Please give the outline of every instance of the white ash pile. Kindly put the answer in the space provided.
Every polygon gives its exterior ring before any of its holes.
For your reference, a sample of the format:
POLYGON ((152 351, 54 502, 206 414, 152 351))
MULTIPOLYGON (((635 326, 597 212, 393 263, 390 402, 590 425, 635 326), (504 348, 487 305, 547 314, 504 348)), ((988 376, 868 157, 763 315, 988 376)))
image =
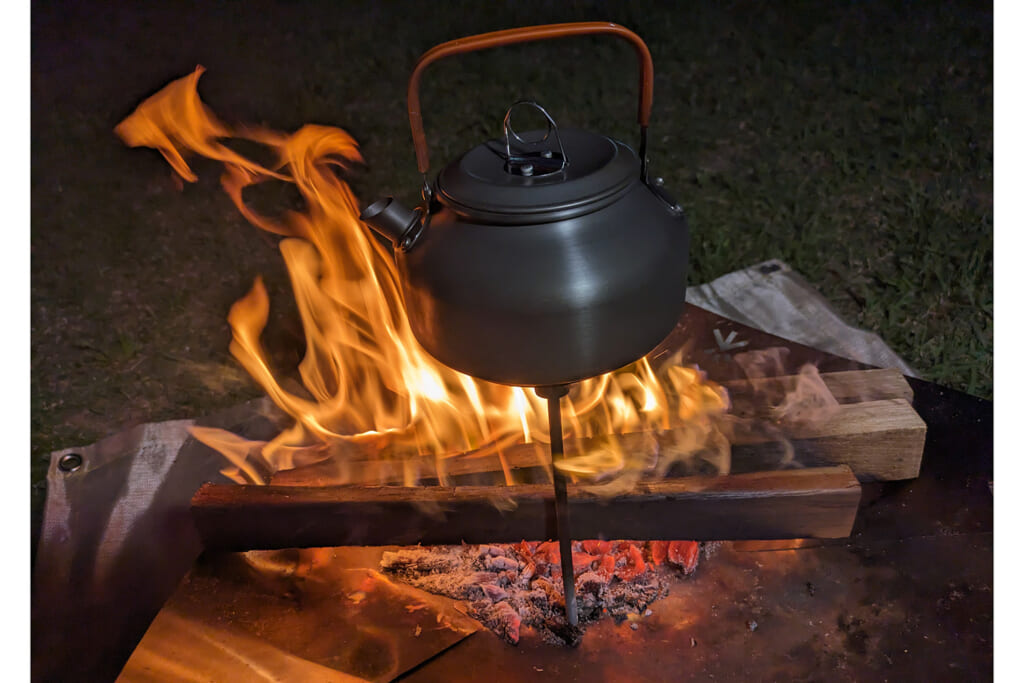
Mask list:
MULTIPOLYGON (((576 645, 583 629, 570 629, 566 622, 558 543, 550 541, 544 543, 526 542, 507 544, 419 547, 384 553, 381 563, 382 570, 417 588, 452 598, 469 602, 470 614, 508 642, 518 643, 522 626, 534 628, 546 642, 576 645)), ((700 548, 697 542, 578 541, 573 543, 573 563, 580 625, 584 626, 607 615, 620 622, 632 614, 643 614, 651 603, 668 593, 664 577, 665 566, 674 567, 689 575, 696 569, 700 548)))

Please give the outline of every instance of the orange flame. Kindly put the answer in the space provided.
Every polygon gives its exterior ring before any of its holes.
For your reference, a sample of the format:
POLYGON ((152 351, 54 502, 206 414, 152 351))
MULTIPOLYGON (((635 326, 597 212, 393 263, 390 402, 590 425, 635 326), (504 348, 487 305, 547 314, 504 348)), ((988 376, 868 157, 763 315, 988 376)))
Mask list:
MULTIPOLYGON (((298 368, 306 394, 300 395, 284 388, 269 365, 259 339, 268 319, 269 299, 260 278, 227 316, 234 336, 229 350, 295 424, 269 442, 250 442, 219 430, 195 428, 195 437, 220 451, 233 465, 224 472, 239 481, 265 482, 273 472, 332 457, 343 461, 375 457, 406 463, 425 455, 435 459, 438 478, 445 481, 445 459, 471 451, 498 455, 508 484, 512 474, 501 453, 515 442, 548 441, 545 402, 531 391, 479 381, 436 362, 414 339, 403 306, 397 273, 391 255, 360 221, 356 196, 337 173, 363 161, 354 140, 342 129, 307 124, 292 135, 259 128, 230 129, 200 101, 196 86, 203 69, 199 67, 146 100, 114 130, 127 145, 157 148, 181 177, 193 183, 196 179, 185 158, 196 153, 224 163, 223 187, 246 218, 261 229, 286 237, 280 244, 305 333, 306 353, 298 368), (305 201, 305 210, 288 212, 280 220, 261 215, 244 203, 243 190, 270 179, 294 184, 305 201), (259 143, 277 155, 270 169, 233 151, 221 141, 231 138, 259 143)), ((728 407, 724 390, 706 381, 698 370, 671 363, 657 370, 645 358, 627 368, 576 384, 563 408, 568 441, 587 437, 683 426, 688 433, 711 434, 710 421, 728 407)), ((628 470, 628 457, 612 442, 607 448, 566 459, 565 471, 581 476, 628 470)), ((418 473, 405 466, 403 482, 414 484, 418 473)), ((703 447, 702 439, 691 439, 690 453, 703 447)))

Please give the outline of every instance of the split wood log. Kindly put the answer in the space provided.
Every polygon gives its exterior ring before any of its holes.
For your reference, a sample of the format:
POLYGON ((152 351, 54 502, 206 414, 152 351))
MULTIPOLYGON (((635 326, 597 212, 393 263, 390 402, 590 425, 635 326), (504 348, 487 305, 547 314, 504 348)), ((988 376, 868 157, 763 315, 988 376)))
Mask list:
MULTIPOLYGON (((846 404, 891 399, 903 399, 909 402, 913 401, 913 391, 906 379, 897 369, 872 369, 865 370, 824 373, 820 375, 825 386, 839 404, 846 404)), ((734 399, 739 395, 748 395, 752 394, 769 395, 773 393, 790 392, 796 388, 798 377, 793 375, 752 379, 727 381, 722 384, 734 399)))
MULTIPOLYGON (((732 438, 732 472, 766 469, 778 449, 773 444, 785 438, 798 462, 808 466, 848 464, 861 482, 910 479, 918 477, 927 427, 910 405, 914 393, 902 374, 895 370, 868 370, 821 374, 822 381, 840 405, 828 416, 815 423, 779 425, 771 430, 736 431, 732 438)), ((349 483, 402 484, 408 467, 419 479, 437 479, 436 462, 431 458, 419 458, 404 462, 373 460, 328 462, 275 474, 271 483, 286 486, 349 483)), ((724 384, 732 396, 752 413, 769 413, 768 407, 757 409, 757 401, 780 391, 791 391, 796 385, 796 377, 777 377, 724 384)), ((503 472, 502 462, 496 454, 482 455, 470 451, 444 461, 446 475, 457 480, 474 475, 503 472)), ((529 469, 548 469, 550 461, 545 443, 511 445, 502 452, 505 468, 514 473, 529 469)), ((620 435, 621 447, 628 452, 669 452, 677 440, 678 430, 670 430, 620 435)), ((566 453, 569 457, 600 444, 600 439, 566 440, 566 453)))
POLYGON ((835 414, 820 422, 799 427, 792 442, 797 460, 806 464, 847 464, 861 482, 913 479, 919 475, 927 428, 925 423, 906 400, 901 398, 844 405, 835 414))
MULTIPOLYGON (((555 519, 552 487, 546 484, 505 487, 301 487, 206 484, 193 496, 191 510, 204 547, 213 551, 357 545, 493 543, 554 539, 555 519)), ((847 537, 851 532, 860 499, 860 486, 848 467, 837 466, 710 477, 694 477, 639 484, 632 492, 604 498, 586 487, 569 486, 574 537, 643 540, 725 540, 847 537)))

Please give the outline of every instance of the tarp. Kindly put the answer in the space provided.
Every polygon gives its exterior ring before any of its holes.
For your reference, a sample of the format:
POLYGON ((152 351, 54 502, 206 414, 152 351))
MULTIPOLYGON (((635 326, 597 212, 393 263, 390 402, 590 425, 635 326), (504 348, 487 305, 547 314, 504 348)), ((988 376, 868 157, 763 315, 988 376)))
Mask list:
POLYGON ((757 329, 822 351, 877 367, 898 369, 905 375, 918 377, 917 373, 876 334, 848 325, 808 281, 780 260, 770 260, 742 270, 734 271, 705 284, 687 288, 686 301, 724 317, 757 329))

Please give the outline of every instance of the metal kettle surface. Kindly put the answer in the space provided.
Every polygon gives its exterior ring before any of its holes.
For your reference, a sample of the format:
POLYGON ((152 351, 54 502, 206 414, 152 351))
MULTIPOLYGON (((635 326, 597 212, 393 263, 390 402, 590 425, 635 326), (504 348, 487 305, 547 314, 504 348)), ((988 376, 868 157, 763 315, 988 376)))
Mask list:
POLYGON ((646 134, 652 99, 653 67, 648 49, 637 35, 614 23, 588 22, 522 28, 459 39, 435 47, 420 58, 409 83, 409 111, 419 169, 424 175, 424 205, 410 210, 389 197, 372 204, 360 216, 369 226, 392 241, 408 317, 419 343, 441 362, 460 371, 493 382, 522 386, 549 386, 565 384, 622 367, 648 353, 673 329, 684 307, 689 235, 682 210, 657 183, 647 179, 646 134), (592 132, 558 128, 544 110, 532 103, 548 119, 548 130, 518 134, 511 127, 512 108, 505 117, 504 138, 480 144, 443 169, 433 184, 428 181, 429 160, 419 107, 418 81, 424 68, 441 57, 508 44, 583 34, 604 34, 627 40, 634 46, 641 68, 639 119, 641 133, 640 156, 624 143, 592 132))

